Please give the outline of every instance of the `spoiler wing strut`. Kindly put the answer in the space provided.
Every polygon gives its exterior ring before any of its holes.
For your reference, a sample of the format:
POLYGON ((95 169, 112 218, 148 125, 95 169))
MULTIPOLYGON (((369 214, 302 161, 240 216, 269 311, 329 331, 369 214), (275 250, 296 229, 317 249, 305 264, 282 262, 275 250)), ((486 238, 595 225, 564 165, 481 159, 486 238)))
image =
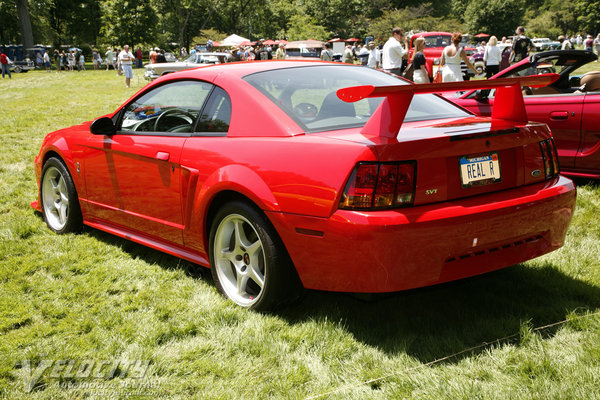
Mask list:
POLYGON ((368 136, 379 136, 393 138, 397 136, 412 100, 415 94, 429 93, 450 92, 461 90, 488 89, 496 88, 495 100, 492 112, 492 119, 508 120, 523 124, 528 122, 521 86, 542 87, 554 82, 559 78, 558 74, 551 73, 525 77, 518 77, 471 81, 424 84, 415 84, 384 86, 375 86, 369 85, 344 88, 337 91, 338 98, 346 102, 355 102, 367 98, 386 97, 362 129, 361 133, 368 136))

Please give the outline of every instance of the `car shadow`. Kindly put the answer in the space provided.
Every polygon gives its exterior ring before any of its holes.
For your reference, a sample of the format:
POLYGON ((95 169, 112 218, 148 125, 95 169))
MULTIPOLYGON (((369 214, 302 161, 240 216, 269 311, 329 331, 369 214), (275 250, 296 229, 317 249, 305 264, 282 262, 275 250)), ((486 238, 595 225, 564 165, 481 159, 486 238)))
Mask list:
POLYGON ((155 264, 166 270, 182 270, 188 276, 192 278, 197 279, 206 277, 207 282, 212 282, 210 275, 210 270, 197 264, 188 261, 151 248, 103 231, 85 226, 84 229, 87 234, 105 243, 119 248, 128 254, 133 258, 138 258, 150 264, 155 264))
MULTIPOLYGON (((573 278, 565 274, 554 264, 547 262, 540 266, 517 265, 501 270, 470 278, 435 286, 394 293, 367 295, 358 295, 308 290, 300 301, 273 314, 292 325, 335 321, 336 325, 351 334, 356 340, 392 355, 407 354, 425 363, 486 343, 517 335, 516 341, 523 323, 536 327, 564 320, 573 313, 580 314, 600 308, 600 287, 573 278)), ((88 229, 88 234, 106 243, 120 248, 133 257, 169 270, 180 269, 193 279, 201 279, 210 285, 214 285, 208 269, 201 266, 95 229, 88 229)), ((467 356, 484 351, 483 347, 453 358, 447 362, 457 361, 467 356)), ((557 329, 540 332, 545 335, 552 335, 557 329)))
MULTIPOLYGON (((519 265, 483 275, 441 285, 390 294, 373 295, 369 302, 351 295, 311 291, 300 304, 278 313, 291 324, 300 324, 309 321, 335 321, 357 340, 392 355, 405 353, 426 363, 486 343, 509 337, 518 342, 522 323, 537 327, 564 320, 572 313, 582 313, 600 308, 600 287, 567 276, 554 265, 547 263, 540 267, 519 265)), ((456 360, 486 350, 485 346, 454 358, 456 360)), ((539 333, 551 336, 557 330, 548 329, 539 333)))

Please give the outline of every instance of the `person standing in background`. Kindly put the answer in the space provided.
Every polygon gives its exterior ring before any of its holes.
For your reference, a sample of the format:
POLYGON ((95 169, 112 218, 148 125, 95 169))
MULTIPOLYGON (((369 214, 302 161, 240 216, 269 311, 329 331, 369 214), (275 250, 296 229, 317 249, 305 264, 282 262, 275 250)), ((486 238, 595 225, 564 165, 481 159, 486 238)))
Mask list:
POLYGON ((333 53, 331 49, 330 50, 330 45, 329 43, 325 43, 325 47, 322 51, 320 57, 322 61, 332 61, 333 59, 333 53))
POLYGON ((8 74, 9 79, 12 79, 10 68, 10 60, 6 54, 2 53, 0 53, 0 65, 3 79, 5 78, 5 74, 8 74))
POLYGON ((108 71, 111 65, 113 65, 113 60, 115 55, 111 48, 112 47, 108 47, 106 54, 105 52, 105 56, 106 70, 108 71))
POLYGON ((57 70, 57 74, 61 72, 61 57, 59 52, 58 49, 55 49, 54 51, 53 58, 55 66, 57 70))
POLYGON ((286 56, 285 48, 283 43, 280 43, 276 52, 276 59, 279 60, 284 60, 286 56))
POLYGON ((84 71, 86 70, 85 65, 85 58, 83 53, 82 51, 79 55, 79 59, 78 61, 79 65, 79 69, 80 71, 84 71))
POLYGON ((532 42, 528 37, 524 35, 525 29, 523 26, 519 26, 516 30, 517 35, 513 40, 511 52, 509 60, 514 63, 522 60, 528 57, 529 50, 535 47, 532 42))
POLYGON ((131 87, 130 86, 130 82, 133 77, 133 72, 132 65, 135 59, 133 55, 129 50, 129 45, 125 45, 122 50, 119 54, 118 59, 123 70, 125 76, 125 80, 127 88, 131 87))
POLYGON ((395 27, 392 31, 392 35, 384 45, 383 47, 382 62, 383 69, 391 73, 401 76, 402 74, 402 60, 408 58, 408 43, 401 28, 395 27))
POLYGON ((461 68, 461 61, 464 61, 468 68, 475 71, 473 64, 469 60, 460 44, 462 41, 462 34, 459 32, 454 32, 451 38, 452 44, 444 48, 439 66, 442 68, 442 82, 449 82, 462 81, 464 80, 461 68))
POLYGON ((492 76, 499 72, 500 63, 502 56, 501 50, 497 45, 498 41, 496 36, 491 36, 486 47, 485 47, 483 59, 485 64, 486 72, 486 78, 488 79, 492 76))
POLYGON ((374 41, 370 41, 368 45, 369 51, 369 53, 367 63, 367 67, 374 69, 379 68, 380 66, 381 54, 374 41))
POLYGON ((592 52, 593 50, 593 45, 594 41, 592 35, 588 34, 585 41, 584 42, 584 50, 592 52))
POLYGON ((425 47, 425 40, 423 37, 419 37, 414 40, 414 53, 412 62, 413 70, 413 83, 430 83, 429 74, 426 68, 426 58, 423 51, 425 47))
POLYGON ((46 69, 49 74, 51 71, 51 63, 49 55, 47 51, 44 51, 43 58, 43 62, 46 69))

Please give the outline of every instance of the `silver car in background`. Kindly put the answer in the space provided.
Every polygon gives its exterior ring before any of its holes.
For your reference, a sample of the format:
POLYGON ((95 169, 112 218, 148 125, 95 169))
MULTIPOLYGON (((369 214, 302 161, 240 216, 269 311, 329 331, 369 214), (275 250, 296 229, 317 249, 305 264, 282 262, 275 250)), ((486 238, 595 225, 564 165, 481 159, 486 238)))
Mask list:
POLYGON ((229 55, 228 53, 214 52, 197 52, 192 54, 184 61, 161 63, 152 63, 145 66, 146 71, 144 77, 148 80, 153 80, 163 75, 178 71, 189 69, 208 64, 218 64, 227 62, 229 55))

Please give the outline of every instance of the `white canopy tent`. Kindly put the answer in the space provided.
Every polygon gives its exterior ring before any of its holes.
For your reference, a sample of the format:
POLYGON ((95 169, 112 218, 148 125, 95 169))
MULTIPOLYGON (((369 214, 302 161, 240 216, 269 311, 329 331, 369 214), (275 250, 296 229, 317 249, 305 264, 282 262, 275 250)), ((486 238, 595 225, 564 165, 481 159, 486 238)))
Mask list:
POLYGON ((243 42, 246 42, 251 40, 247 39, 235 34, 232 34, 220 42, 221 46, 236 46, 243 42))

